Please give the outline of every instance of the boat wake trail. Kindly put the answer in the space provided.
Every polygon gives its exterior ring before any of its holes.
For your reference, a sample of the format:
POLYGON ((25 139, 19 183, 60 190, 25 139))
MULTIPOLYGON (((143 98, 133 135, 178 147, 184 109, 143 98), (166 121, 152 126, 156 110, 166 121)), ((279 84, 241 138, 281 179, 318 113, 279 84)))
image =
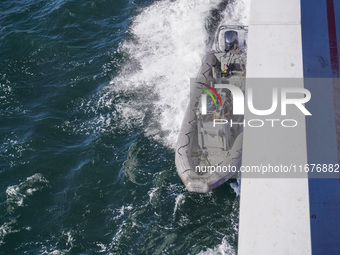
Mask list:
POLYGON ((127 104, 122 102, 124 110, 130 112, 130 116, 135 112, 137 116, 145 116, 144 122, 146 134, 160 141, 167 146, 174 148, 186 106, 189 96, 189 79, 196 76, 203 56, 207 50, 208 38, 215 31, 207 31, 209 16, 218 13, 223 18, 217 22, 221 24, 247 24, 249 0, 237 1, 227 4, 220 0, 198 0, 178 1, 167 0, 157 2, 143 10, 134 20, 129 32, 129 37, 120 46, 119 51, 127 55, 129 60, 122 69, 121 73, 110 82, 115 92, 131 93, 133 91, 144 95, 139 97, 140 101, 133 99, 127 104), (129 110, 125 107, 133 107, 129 110), (222 5, 225 9, 221 10, 222 5))
POLYGON ((165 0, 156 2, 143 10, 134 20, 129 32, 130 37, 120 45, 119 51, 127 55, 129 60, 122 69, 121 73, 110 82, 115 92, 131 93, 133 91, 143 94, 139 102, 132 98, 129 107, 135 107, 137 112, 146 116, 144 120, 146 134, 160 141, 171 148, 175 146, 176 139, 188 100, 189 92, 189 78, 195 77, 201 63, 202 57, 206 51, 206 47, 209 34, 205 26, 211 10, 218 8, 222 0, 200 0, 178 1, 165 0))

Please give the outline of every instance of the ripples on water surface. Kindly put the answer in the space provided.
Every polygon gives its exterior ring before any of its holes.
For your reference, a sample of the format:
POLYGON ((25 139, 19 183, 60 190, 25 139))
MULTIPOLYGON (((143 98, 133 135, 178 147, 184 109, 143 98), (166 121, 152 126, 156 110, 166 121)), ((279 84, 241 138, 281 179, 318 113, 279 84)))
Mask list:
POLYGON ((157 1, 135 0, 67 1, 27 0, 23 1, 3 0, 0 4, 0 242, 0 254, 209 254, 234 254, 237 247, 237 233, 239 200, 229 182, 209 194, 189 194, 184 188, 176 173, 173 149, 188 97, 188 79, 196 75, 208 41, 220 22, 246 23, 249 3, 241 1, 230 3, 220 0, 163 0, 157 1))

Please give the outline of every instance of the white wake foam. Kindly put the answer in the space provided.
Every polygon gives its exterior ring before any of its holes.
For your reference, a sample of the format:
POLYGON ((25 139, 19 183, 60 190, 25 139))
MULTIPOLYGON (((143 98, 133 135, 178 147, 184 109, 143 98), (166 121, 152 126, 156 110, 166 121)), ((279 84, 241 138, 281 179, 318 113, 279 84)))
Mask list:
MULTIPOLYGON (((114 84, 114 90, 118 92, 144 89, 148 91, 153 90, 156 95, 153 108, 152 124, 146 126, 146 134, 159 139, 166 145, 173 148, 175 145, 189 96, 189 80, 197 75, 202 59, 205 53, 209 34, 215 31, 206 31, 206 23, 210 10, 217 7, 223 0, 180 0, 176 1, 164 0, 156 3, 144 9, 134 20, 130 30, 133 39, 122 42, 119 51, 129 54, 130 61, 124 67, 122 72, 112 80, 111 84, 114 84)), ((248 24, 249 0, 242 0, 228 4, 227 9, 222 13, 223 19, 221 24, 248 24)), ((141 116, 143 112, 143 104, 131 102, 129 109, 141 116)), ((146 100, 145 104, 151 104, 146 100)))
POLYGON ((222 243, 214 248, 212 249, 210 249, 210 248, 205 251, 201 251, 198 255, 232 255, 236 254, 236 253, 232 246, 227 242, 226 238, 223 238, 222 243))
MULTIPOLYGON (((130 30, 133 39, 124 41, 119 50, 129 55, 130 61, 119 75, 113 79, 114 88, 117 92, 143 89, 149 91, 153 90, 156 95, 153 107, 153 122, 158 122, 158 125, 150 125, 146 127, 146 133, 162 140, 166 146, 174 147, 189 96, 189 79, 196 76, 203 56, 206 50, 208 35, 205 26, 210 9, 217 7, 221 0, 180 0, 176 1, 166 0, 157 2, 143 10, 135 19, 130 30)), ((144 107, 138 104, 137 112, 144 107)))
POLYGON ((240 195, 241 179, 239 178, 237 178, 237 182, 230 183, 231 188, 233 189, 237 196, 241 196, 240 195))
POLYGON ((224 24, 233 25, 247 25, 249 24, 250 4, 251 0, 236 0, 231 4, 229 4, 224 12, 222 13, 223 17, 221 22, 220 25, 226 25, 224 24))

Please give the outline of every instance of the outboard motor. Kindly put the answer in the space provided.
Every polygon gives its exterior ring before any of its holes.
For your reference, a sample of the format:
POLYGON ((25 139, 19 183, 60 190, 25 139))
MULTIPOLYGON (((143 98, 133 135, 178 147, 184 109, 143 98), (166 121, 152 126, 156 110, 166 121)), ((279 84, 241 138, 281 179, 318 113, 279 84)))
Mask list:
POLYGON ((232 30, 229 30, 225 32, 225 51, 229 51, 229 50, 233 49, 234 45, 237 44, 238 44, 238 34, 237 32, 232 30))

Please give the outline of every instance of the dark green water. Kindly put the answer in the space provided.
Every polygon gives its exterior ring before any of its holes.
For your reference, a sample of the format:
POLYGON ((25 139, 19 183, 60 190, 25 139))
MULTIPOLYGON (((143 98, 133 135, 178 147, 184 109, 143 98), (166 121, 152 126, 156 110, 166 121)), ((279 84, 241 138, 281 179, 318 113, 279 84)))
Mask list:
POLYGON ((197 71, 210 34, 206 31, 216 27, 228 5, 226 1, 162 0, 158 1, 134 0, 57 0, 53 1, 41 0, 1 0, 0 6, 0 254, 197 254, 201 252, 217 254, 234 254, 237 247, 237 235, 239 199, 228 182, 209 194, 204 195, 187 193, 176 173, 173 150, 188 94, 185 85, 189 77, 193 77, 197 71))

